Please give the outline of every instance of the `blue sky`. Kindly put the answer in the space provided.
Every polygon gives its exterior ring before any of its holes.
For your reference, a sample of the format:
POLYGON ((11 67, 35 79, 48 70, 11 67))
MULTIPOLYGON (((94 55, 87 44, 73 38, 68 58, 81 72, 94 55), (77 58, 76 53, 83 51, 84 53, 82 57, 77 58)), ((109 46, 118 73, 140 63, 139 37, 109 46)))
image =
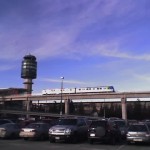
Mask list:
POLYGON ((21 62, 24 56, 30 53, 35 56, 36 56, 38 64, 37 79, 33 80, 33 92, 40 93, 42 89, 53 88, 60 88, 61 82, 60 76, 64 76, 64 87, 79 87, 113 85, 116 91, 150 91, 150 7, 150 0, 66 0, 0 0, 0 83, 0 88, 19 87, 24 87, 21 77, 21 62))

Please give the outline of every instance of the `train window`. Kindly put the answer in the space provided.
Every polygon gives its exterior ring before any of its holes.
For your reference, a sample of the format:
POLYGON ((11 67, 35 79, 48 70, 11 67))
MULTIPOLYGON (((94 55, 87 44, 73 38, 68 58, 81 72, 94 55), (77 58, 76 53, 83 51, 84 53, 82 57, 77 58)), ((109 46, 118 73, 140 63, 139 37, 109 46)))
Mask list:
POLYGON ((108 89, 113 89, 113 87, 108 87, 108 89))
POLYGON ((79 90, 81 90, 80 88, 79 90))

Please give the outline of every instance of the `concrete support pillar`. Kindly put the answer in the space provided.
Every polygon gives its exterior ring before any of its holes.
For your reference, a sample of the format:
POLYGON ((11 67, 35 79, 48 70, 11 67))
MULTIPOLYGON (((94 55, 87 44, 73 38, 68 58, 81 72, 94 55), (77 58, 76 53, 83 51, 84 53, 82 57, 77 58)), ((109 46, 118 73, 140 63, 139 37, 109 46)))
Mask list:
MULTIPOLYGON (((28 112, 26 113, 30 112, 31 106, 30 95, 27 95, 27 99, 25 103, 26 107, 26 112, 28 112)), ((26 117, 28 120, 30 117, 29 113, 28 115, 27 113, 26 117)))
POLYGON ((121 98, 121 102, 122 110, 122 119, 127 120, 127 111, 126 102, 126 98, 124 97, 125 98, 121 98))
POLYGON ((66 99, 65 102, 65 115, 69 115, 69 112, 70 108, 69 110, 70 103, 70 99, 66 99))
MULTIPOLYGON (((26 95, 27 93, 27 99, 25 103, 26 109, 27 112, 29 112, 31 107, 30 104, 31 106, 30 98, 29 97, 31 96, 32 90, 32 83, 33 85, 32 79, 25 79, 24 85, 26 90, 27 90, 26 95)), ((30 116, 27 114, 26 116, 27 120, 30 116)))

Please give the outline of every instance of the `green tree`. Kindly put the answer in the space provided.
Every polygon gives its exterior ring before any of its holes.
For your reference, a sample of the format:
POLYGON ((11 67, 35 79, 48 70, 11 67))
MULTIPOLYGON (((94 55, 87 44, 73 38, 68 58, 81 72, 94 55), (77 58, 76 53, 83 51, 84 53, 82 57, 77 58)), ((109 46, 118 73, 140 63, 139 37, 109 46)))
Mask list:
POLYGON ((69 104, 69 112, 70 114, 74 114, 75 112, 75 107, 73 101, 71 100, 69 104))
POLYGON ((141 102, 139 100, 135 102, 134 107, 134 115, 135 119, 140 120, 142 119, 141 112, 142 108, 141 110, 142 106, 141 108, 141 102))
POLYGON ((78 106, 78 114, 80 115, 84 115, 84 106, 82 102, 80 102, 78 106))

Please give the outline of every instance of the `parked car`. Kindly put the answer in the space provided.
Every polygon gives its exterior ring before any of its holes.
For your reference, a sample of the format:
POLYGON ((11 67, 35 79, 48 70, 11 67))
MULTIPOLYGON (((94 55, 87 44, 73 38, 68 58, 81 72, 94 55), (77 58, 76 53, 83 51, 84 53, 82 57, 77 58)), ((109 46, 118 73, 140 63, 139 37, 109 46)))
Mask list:
POLYGON ((18 123, 19 124, 21 128, 23 128, 27 126, 32 123, 36 123, 35 122, 34 120, 19 120, 18 123))
POLYGON ((121 138, 124 139, 126 138, 127 130, 128 130, 128 126, 126 121, 122 119, 117 119, 119 120, 114 120, 114 122, 118 127, 120 131, 121 135, 121 138))
POLYGON ((61 140, 75 143, 82 140, 87 139, 87 135, 88 127, 84 118, 60 118, 55 126, 52 126, 49 130, 49 138, 50 142, 54 142, 59 141, 61 140))
POLYGON ((8 119, 0 119, 0 125, 7 123, 12 123, 14 122, 8 119))
POLYGON ((145 122, 147 125, 150 131, 150 122, 145 122))
POLYGON ((150 129, 146 123, 134 123, 136 124, 131 124, 128 129, 128 131, 126 137, 127 143, 130 143, 128 144, 132 143, 141 142, 150 143, 150 129))
POLYGON ((119 129, 113 121, 105 120, 95 120, 97 121, 92 121, 92 122, 89 128, 88 133, 88 140, 90 144, 93 144, 95 142, 105 142, 107 143, 114 144, 118 141, 120 141, 120 136, 121 134, 119 129))
POLYGON ((57 120, 59 119, 42 119, 40 122, 48 123, 50 126, 51 127, 57 124, 57 120))
POLYGON ((0 125, 0 138, 18 138, 19 136, 20 128, 18 124, 14 123, 7 123, 0 125))
POLYGON ((39 122, 41 123, 32 123, 28 125, 24 128, 22 128, 19 135, 21 135, 19 136, 25 140, 32 139, 38 139, 43 140, 47 138, 48 138, 48 132, 50 127, 48 123, 43 123, 39 122))
POLYGON ((107 119, 109 120, 113 120, 111 121, 116 120, 120 120, 120 118, 116 117, 111 117, 109 118, 107 119))
POLYGON ((135 123, 139 123, 138 122, 137 120, 132 120, 134 119, 126 121, 128 122, 128 125, 131 125, 135 123))

